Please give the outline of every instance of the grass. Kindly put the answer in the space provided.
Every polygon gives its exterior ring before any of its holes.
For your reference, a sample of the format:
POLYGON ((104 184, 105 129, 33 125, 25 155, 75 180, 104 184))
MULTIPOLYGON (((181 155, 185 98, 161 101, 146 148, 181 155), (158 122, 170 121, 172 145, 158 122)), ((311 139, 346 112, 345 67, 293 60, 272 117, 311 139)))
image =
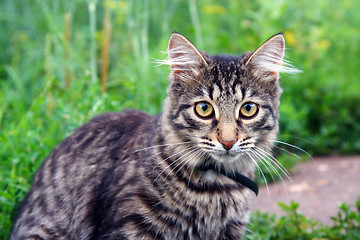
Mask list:
POLYGON ((278 203, 285 215, 280 217, 273 214, 257 212, 252 213, 251 221, 248 227, 248 231, 245 235, 245 239, 258 240, 295 240, 293 239, 302 240, 355 240, 360 238, 360 197, 356 203, 350 205, 345 203, 339 204, 338 215, 331 217, 331 225, 324 224, 307 217, 298 210, 300 204, 291 201, 290 206, 280 202, 278 203))
MULTIPOLYGON (((280 31, 284 32, 288 48, 287 57, 303 73, 294 78, 282 75, 281 82, 284 89, 281 108, 281 140, 301 147, 312 154, 355 154, 360 152, 360 124, 360 98, 357 93, 360 88, 359 74, 360 34, 357 28, 360 24, 360 17, 357 12, 360 6, 358 1, 309 1, 217 1, 213 0, 197 1, 176 0, 172 1, 161 0, 119 1, 112 0, 100 1, 93 0, 53 1, 31 0, 25 1, 1 0, 0 8, 0 78, 0 240, 8 235, 14 210, 30 187, 32 176, 43 160, 57 144, 77 127, 100 112, 119 111, 125 108, 137 108, 152 114, 160 113, 166 92, 168 68, 156 66, 154 59, 164 59, 168 38, 173 30, 183 33, 201 49, 205 49, 211 54, 227 53, 239 54, 246 50, 253 50, 269 37, 280 31)), ((282 162, 290 168, 299 160, 286 154, 279 157, 282 162)))

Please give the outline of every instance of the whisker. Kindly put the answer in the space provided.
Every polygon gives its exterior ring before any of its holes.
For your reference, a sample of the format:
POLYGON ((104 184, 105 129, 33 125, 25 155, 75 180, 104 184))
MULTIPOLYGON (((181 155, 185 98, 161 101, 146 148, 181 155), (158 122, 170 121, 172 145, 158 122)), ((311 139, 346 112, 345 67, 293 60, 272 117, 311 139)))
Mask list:
POLYGON ((313 160, 313 159, 310 154, 303 149, 294 145, 281 141, 275 140, 269 140, 269 141, 282 144, 288 146, 289 146, 298 150, 304 153, 312 160, 313 160))
MULTIPOLYGON (((201 160, 205 153, 205 152, 200 149, 198 149, 198 151, 193 154, 194 155, 190 157, 193 158, 197 158, 197 159, 190 173, 188 180, 188 186, 190 183, 191 177, 195 168, 200 160, 201 160), (199 155, 200 152, 200 157, 199 155)), ((188 159, 184 164, 184 166, 191 160, 189 156, 188 159)), ((190 166, 191 165, 188 165, 187 170, 189 170, 190 166)))
POLYGON ((268 167, 268 166, 273 169, 273 171, 275 171, 273 166, 272 165, 268 165, 267 162, 268 161, 264 161, 266 160, 262 158, 260 154, 259 156, 258 152, 257 154, 254 149, 249 149, 249 151, 251 151, 263 165, 268 171, 270 173, 271 177, 273 180, 273 182, 277 182, 276 181, 272 173, 272 169, 271 171, 268 167))
MULTIPOLYGON (((276 167, 273 166, 267 157, 267 156, 260 152, 256 149, 255 148, 251 150, 254 152, 254 153, 258 158, 264 165, 266 167, 266 165, 270 167, 270 169, 269 169, 267 168, 268 169, 270 174, 272 170, 276 175, 277 176, 281 178, 281 174, 277 171, 276 167)), ((273 177, 273 179, 275 183, 275 179, 273 177)))
POLYGON ((313 144, 313 142, 312 142, 307 139, 295 136, 283 134, 277 135, 280 137, 289 137, 294 139, 301 140, 308 143, 313 144))
MULTIPOLYGON (((180 159, 185 158, 182 160, 177 164, 176 164, 175 168, 177 168, 181 165, 180 164, 184 163, 185 164, 191 160, 191 158, 192 158, 198 153, 199 149, 192 149, 192 150, 185 154, 178 159, 180 159)), ((183 166, 179 168, 175 174, 176 175, 181 169, 184 165, 183 166)))
POLYGON ((292 155, 298 158, 299 159, 303 159, 298 155, 285 149, 278 146, 274 146, 274 147, 283 151, 289 154, 290 155, 292 155))
POLYGON ((293 181, 290 174, 286 168, 273 156, 269 153, 268 153, 264 150, 258 147, 255 147, 257 150, 258 151, 262 152, 271 162, 275 164, 277 168, 279 168, 284 175, 292 182, 293 182, 293 181))
MULTIPOLYGON (((195 149, 195 152, 194 150, 184 159, 176 166, 177 168, 180 164, 184 164, 175 172, 175 175, 186 165, 193 159, 197 157, 200 152, 201 154, 202 150, 200 149, 195 149)), ((188 181, 188 185, 189 183, 191 178, 192 172, 197 164, 200 159, 199 157, 195 164, 193 169, 190 174, 188 181)), ((187 170, 189 169, 190 165, 188 165, 187 170)), ((184 154, 182 157, 185 156, 184 154)))
POLYGON ((251 225, 250 227, 249 225, 245 227, 245 230, 243 236, 247 239, 253 240, 251 239, 255 238, 253 236, 254 233, 251 229, 251 225))
MULTIPOLYGON (((191 170, 189 179, 191 179, 192 174, 195 168, 198 164, 201 159, 203 159, 203 156, 206 155, 206 152, 205 152, 200 149, 199 148, 198 154, 195 156, 193 156, 197 158, 197 159, 195 163, 196 164, 193 164, 192 170, 191 170), (200 152, 200 156, 199 157, 197 156, 200 152)), ((190 167, 190 164, 187 169, 187 171, 190 167)))
MULTIPOLYGON (((152 170, 155 171, 153 170, 161 164, 165 162, 166 162, 166 160, 178 154, 184 153, 183 152, 193 148, 196 146, 193 146, 189 148, 186 148, 180 151, 181 152, 176 152, 173 154, 169 156, 164 159, 162 159, 159 163, 154 166, 152 170)), ((155 155, 155 156, 160 154, 164 152, 160 152, 156 154, 155 155)))
MULTIPOLYGON (((195 146, 191 146, 193 147, 187 148, 179 152, 175 153, 170 156, 169 156, 161 161, 161 162, 157 164, 158 167, 161 163, 166 162, 166 160, 176 155, 183 153, 185 151, 189 151, 191 152, 196 148, 198 148, 195 146)), ((187 152, 182 156, 174 161, 163 169, 157 176, 154 180, 154 182, 159 178, 162 173, 163 173, 174 164, 175 164, 183 157, 190 152, 187 152)), ((171 170, 167 175, 165 178, 165 180, 168 176, 173 170, 171 170)), ((155 169, 156 165, 155 167, 152 169, 155 169)))
MULTIPOLYGON (((275 172, 276 174, 280 179, 281 180, 284 187, 286 191, 287 192, 288 192, 287 189, 285 182, 283 178, 277 169, 276 170, 276 167, 279 168, 290 180, 292 182, 291 178, 287 175, 281 167, 279 167, 283 165, 280 164, 280 166, 274 160, 269 157, 273 157, 265 151, 263 153, 258 150, 263 150, 257 147, 258 148, 254 149, 255 152, 260 155, 260 157, 264 158, 264 161, 268 163, 272 168, 275 172), (276 166, 275 168, 271 163, 274 163, 276 166), (270 163, 269 161, 270 159, 270 163)), ((276 189, 277 191, 277 185, 274 181, 276 189)))
MULTIPOLYGON (((199 161, 203 159, 203 156, 207 153, 205 152, 200 148, 198 152, 192 157, 197 159, 195 163, 192 165, 197 166, 199 162, 199 161)), ((188 169, 190 167, 189 165, 188 169)))
POLYGON ((267 188, 269 199, 271 195, 270 196, 270 192, 269 189, 268 184, 263 172, 260 167, 256 161, 252 156, 249 151, 245 151, 244 153, 246 153, 253 162, 255 165, 257 169, 261 174, 265 182, 267 188))
MULTIPOLYGON (((197 147, 195 146, 193 147, 188 150, 191 150, 178 158, 172 163, 168 166, 167 165, 166 169, 173 165, 175 163, 177 164, 173 167, 175 168, 178 168, 183 162, 187 160, 186 156, 191 155, 195 152, 198 151, 197 147), (184 158, 186 159, 183 159, 184 158), (184 160, 181 160, 182 159, 184 160)), ((172 171, 171 171, 166 175, 165 179, 170 175, 172 171)), ((175 175, 179 172, 181 168, 179 169, 175 172, 175 175)))
POLYGON ((131 153, 134 153, 150 149, 159 147, 168 146, 174 146, 187 144, 196 143, 193 141, 186 141, 188 142, 174 143, 164 144, 160 145, 156 145, 140 149, 134 151, 131 153))

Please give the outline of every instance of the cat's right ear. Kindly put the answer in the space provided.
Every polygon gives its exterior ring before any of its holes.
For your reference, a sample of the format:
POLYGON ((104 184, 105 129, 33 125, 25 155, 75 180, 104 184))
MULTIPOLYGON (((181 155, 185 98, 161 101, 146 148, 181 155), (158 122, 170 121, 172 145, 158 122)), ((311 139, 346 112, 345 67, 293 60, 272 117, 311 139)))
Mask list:
POLYGON ((250 65, 256 75, 260 75, 264 78, 268 80, 278 80, 280 72, 292 73, 296 73, 300 72, 300 71, 292 67, 289 63, 284 60, 285 48, 285 41, 284 37, 282 33, 274 35, 270 38, 255 51, 249 58, 246 63, 246 65, 250 65))
POLYGON ((169 60, 168 64, 171 66, 171 73, 172 77, 176 80, 186 81, 199 75, 199 71, 203 66, 207 66, 207 62, 202 55, 196 48, 192 43, 179 33, 173 33, 170 38, 168 46, 168 54, 169 60))

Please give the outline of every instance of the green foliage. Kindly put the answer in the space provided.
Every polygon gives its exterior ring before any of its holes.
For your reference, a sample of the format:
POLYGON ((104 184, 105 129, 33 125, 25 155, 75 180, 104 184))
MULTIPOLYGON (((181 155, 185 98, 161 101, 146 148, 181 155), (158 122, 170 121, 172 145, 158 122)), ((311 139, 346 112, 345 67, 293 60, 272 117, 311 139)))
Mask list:
MULTIPOLYGON (((161 111, 162 101, 166 95, 168 68, 156 66, 154 59, 164 59, 167 42, 171 32, 175 30, 184 34, 201 49, 206 49, 211 54, 225 53, 239 54, 246 50, 253 50, 274 33, 284 31, 288 49, 286 57, 304 72, 295 77, 282 76, 281 83, 284 90, 280 112, 280 140, 300 147, 312 154, 360 153, 360 125, 359 68, 360 16, 358 12, 360 2, 351 0, 305 1, 272 1, 258 0, 228 1, 212 0, 196 1, 176 0, 172 1, 162 0, 107 0, 103 1, 89 0, 55 1, 32 0, 1 0, 0 5, 0 156, 0 239, 7 236, 16 207, 30 187, 32 176, 43 160, 57 144, 77 127, 98 113, 110 111, 120 111, 125 108, 138 108, 154 115, 161 111), (104 37, 102 32, 104 16, 107 9, 111 14, 112 33, 110 47, 107 92, 101 96, 99 82, 103 58, 101 53, 104 37), (70 25, 64 24, 70 15, 70 25), (68 79, 71 87, 65 86, 68 79)), ((298 149, 277 143, 280 162, 291 171, 300 158, 286 151, 301 155, 298 149)), ((266 177, 271 179, 270 172, 263 166, 266 177)))
MULTIPOLYGON (((74 129, 93 116, 102 112, 121 110, 119 100, 110 98, 109 95, 99 96, 99 88, 95 86, 88 88, 83 86, 83 81, 74 83, 71 91, 65 91, 61 89, 56 90, 52 89, 52 80, 48 84, 33 101, 27 112, 18 119, 14 119, 3 126, 3 131, 0 135, 0 154, 2 161, 0 164, 1 168, 0 175, 0 225, 2 229, 0 234, 6 234, 11 225, 11 218, 14 214, 14 210, 18 204, 30 187, 33 175, 43 160, 59 142, 72 133, 74 129), (52 91, 48 90, 51 87, 52 91)), ((1 235, 0 239, 5 238, 1 235)))
POLYGON ((277 216, 274 214, 262 213, 258 211, 253 214, 252 215, 249 227, 250 232, 246 235, 248 239, 255 240, 306 240, 355 240, 360 238, 360 195, 359 198, 355 205, 350 205, 343 203, 339 206, 339 210, 338 215, 332 218, 333 223, 329 226, 324 224, 320 224, 298 212, 299 204, 292 201, 289 206, 281 202, 279 205, 285 213, 282 217, 277 216))

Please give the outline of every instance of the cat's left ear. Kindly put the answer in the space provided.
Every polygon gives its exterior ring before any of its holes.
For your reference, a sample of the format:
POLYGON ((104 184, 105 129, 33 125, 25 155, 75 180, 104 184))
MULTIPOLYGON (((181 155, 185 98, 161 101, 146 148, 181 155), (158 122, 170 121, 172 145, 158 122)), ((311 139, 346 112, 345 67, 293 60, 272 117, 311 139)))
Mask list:
POLYGON ((168 47, 169 63, 171 67, 171 73, 173 78, 177 80, 186 81, 197 76, 199 73, 199 71, 202 67, 207 66, 207 62, 202 55, 196 48, 193 44, 182 35, 178 33, 173 33, 170 38, 168 47))
POLYGON ((257 49, 249 58, 246 63, 246 65, 250 65, 256 75, 260 75, 268 80, 275 80, 279 79, 279 72, 294 72, 299 71, 292 68, 284 62, 285 44, 285 40, 282 33, 274 35, 270 38, 257 49))

